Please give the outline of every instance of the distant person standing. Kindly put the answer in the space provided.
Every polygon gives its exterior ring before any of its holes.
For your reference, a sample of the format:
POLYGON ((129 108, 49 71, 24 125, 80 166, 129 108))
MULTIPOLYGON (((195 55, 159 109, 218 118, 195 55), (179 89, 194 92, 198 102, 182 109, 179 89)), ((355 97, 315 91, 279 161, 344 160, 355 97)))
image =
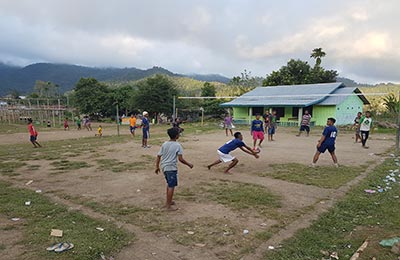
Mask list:
POLYGON ((228 131, 229 131, 231 136, 233 136, 233 130, 232 132, 233 124, 233 120, 232 116, 231 116, 228 114, 227 113, 224 119, 224 125, 226 136, 228 136, 228 131))
POLYGON ((77 130, 81 130, 81 119, 82 118, 78 117, 76 119, 77 130))
POLYGON ((129 118, 130 128, 130 132, 133 137, 135 136, 135 129, 137 128, 136 125, 137 120, 135 115, 132 112, 130 119, 129 118))
POLYGON ((358 112, 356 118, 355 117, 353 126, 355 129, 355 143, 358 143, 358 140, 360 140, 360 143, 362 139, 360 133, 361 133, 360 130, 360 122, 362 115, 362 113, 360 112, 358 112))
POLYGON ((317 150, 313 158, 313 163, 312 161, 311 167, 315 167, 315 165, 319 158, 320 154, 325 152, 327 149, 330 154, 334 163, 335 166, 338 167, 337 158, 335 154, 335 141, 337 136, 337 132, 338 132, 335 126, 334 125, 336 121, 334 118, 328 118, 327 121, 327 125, 324 130, 322 134, 322 136, 318 142, 317 146, 317 150))
POLYGON ((33 125, 32 120, 30 117, 28 120, 28 129, 30 136, 30 140, 34 147, 34 148, 41 147, 41 146, 37 141, 37 139, 38 133, 33 125))
POLYGON ((256 114, 256 119, 252 121, 251 128, 251 134, 253 137, 253 150, 256 150, 256 145, 258 139, 259 141, 259 147, 261 147, 261 143, 263 142, 264 138, 264 130, 263 123, 260 119, 260 114, 256 114))
POLYGON ((306 131, 307 135, 308 138, 310 131, 310 129, 311 115, 310 115, 308 110, 305 110, 304 115, 303 114, 301 124, 298 135, 295 136, 300 136, 301 134, 301 132, 306 131))
POLYGON ((277 120, 276 111, 272 111, 272 113, 273 114, 269 115, 269 119, 268 136, 268 141, 274 141, 273 136, 275 134, 277 126, 277 120))
POLYGON ((152 146, 148 146, 148 140, 150 137, 150 131, 149 133, 150 128, 149 115, 147 111, 145 111, 143 112, 142 125, 141 123, 142 129, 142 134, 143 132, 142 141, 142 147, 145 148, 149 148, 152 146))
POLYGON ((64 121, 64 130, 66 130, 64 131, 69 130, 68 118, 65 118, 64 121))
POLYGON ((368 141, 370 131, 372 126, 372 120, 370 111, 366 111, 365 116, 362 116, 360 120, 360 129, 362 146, 363 148, 367 149, 370 147, 366 146, 367 139, 368 141))
POLYGON ((264 122, 265 132, 266 133, 268 133, 268 129, 270 121, 270 114, 268 110, 267 109, 263 115, 264 122))

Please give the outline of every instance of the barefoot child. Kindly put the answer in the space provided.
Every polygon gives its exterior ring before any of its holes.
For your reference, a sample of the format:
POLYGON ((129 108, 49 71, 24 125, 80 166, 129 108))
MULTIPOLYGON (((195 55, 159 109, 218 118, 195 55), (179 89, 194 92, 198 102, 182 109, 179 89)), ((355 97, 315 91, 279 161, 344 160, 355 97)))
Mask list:
POLYGON ((257 146, 261 147, 261 143, 263 142, 264 138, 264 130, 263 123, 260 119, 260 114, 256 114, 256 119, 252 121, 251 128, 251 134, 253 137, 254 142, 253 149, 254 150, 256 150, 256 145, 258 139, 259 141, 259 145, 257 146))
POLYGON ((234 134, 235 139, 229 141, 217 150, 218 154, 220 158, 213 163, 207 166, 209 170, 210 170, 212 166, 216 165, 222 162, 227 162, 232 161, 228 167, 223 173, 230 174, 229 170, 233 168, 239 161, 238 159, 230 155, 229 153, 237 148, 239 148, 244 152, 254 156, 255 158, 259 158, 259 155, 248 146, 242 141, 243 139, 242 135, 239 131, 234 134))
POLYGON ((30 140, 34 147, 34 148, 41 147, 41 146, 37 141, 38 132, 36 130, 33 125, 32 120, 30 117, 28 120, 28 130, 30 134, 30 140))
POLYGON ((103 133, 102 127, 100 124, 97 130, 97 134, 95 134, 95 136, 102 137, 102 131, 103 133))
POLYGON ((179 130, 176 128, 171 128, 166 131, 171 139, 162 145, 160 150, 157 156, 156 163, 156 168, 155 172, 157 175, 160 171, 160 162, 161 164, 161 168, 167 182, 166 199, 166 204, 165 206, 167 210, 177 210, 177 208, 173 207, 174 203, 172 199, 173 199, 174 190, 178 183, 177 160, 191 168, 193 168, 193 164, 186 161, 183 157, 183 150, 181 146, 177 141, 179 137, 179 130))

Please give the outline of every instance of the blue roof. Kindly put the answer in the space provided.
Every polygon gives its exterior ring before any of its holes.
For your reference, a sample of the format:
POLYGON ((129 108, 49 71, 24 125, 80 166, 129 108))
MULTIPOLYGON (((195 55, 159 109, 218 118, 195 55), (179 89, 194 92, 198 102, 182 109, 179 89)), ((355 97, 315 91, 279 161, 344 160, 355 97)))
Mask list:
POLYGON ((347 97, 346 95, 340 96, 329 96, 329 94, 349 94, 356 91, 361 92, 356 88, 347 88, 342 82, 336 82, 334 83, 306 84, 302 85, 291 85, 267 87, 258 87, 229 102, 221 104, 221 106, 228 107, 247 106, 251 106, 255 107, 260 106, 290 106, 307 107, 315 104, 328 105, 335 105, 340 103, 347 97))

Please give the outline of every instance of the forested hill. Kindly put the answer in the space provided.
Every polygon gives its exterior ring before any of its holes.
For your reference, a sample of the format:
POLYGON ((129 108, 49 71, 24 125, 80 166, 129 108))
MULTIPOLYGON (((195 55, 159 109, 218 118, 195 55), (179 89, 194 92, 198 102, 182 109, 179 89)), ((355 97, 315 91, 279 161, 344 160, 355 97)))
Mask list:
MULTIPOLYGON (((155 67, 145 70, 134 68, 97 68, 74 65, 61 64, 41 63, 34 64, 23 67, 16 67, 7 65, 0 63, 0 96, 8 94, 14 90, 22 94, 32 93, 36 80, 51 82, 60 86, 60 92, 63 93, 73 88, 78 80, 82 77, 93 77, 100 81, 132 81, 144 78, 156 74, 163 74, 171 76, 185 77, 187 76, 177 74, 160 67, 155 67)), ((195 74, 186 77, 205 81, 214 81, 226 83, 229 79, 220 75, 201 75, 195 74)))

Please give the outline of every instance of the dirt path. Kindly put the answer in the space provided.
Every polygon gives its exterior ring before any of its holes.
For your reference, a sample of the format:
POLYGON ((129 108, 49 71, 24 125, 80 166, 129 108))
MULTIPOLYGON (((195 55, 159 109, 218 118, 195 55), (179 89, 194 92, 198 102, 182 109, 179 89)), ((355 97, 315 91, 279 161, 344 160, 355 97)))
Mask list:
MULTIPOLYGON (((227 256, 220 253, 233 249, 228 247, 214 248, 178 245, 170 236, 145 231, 139 227, 97 212, 62 198, 68 196, 85 198, 93 201, 111 204, 116 203, 146 208, 161 207, 164 201, 165 183, 163 176, 154 174, 154 160, 160 146, 151 139, 149 143, 153 145, 149 150, 140 147, 140 136, 126 143, 109 145, 98 150, 94 158, 90 153, 69 159, 88 162, 92 167, 72 171, 62 174, 50 175, 53 171, 47 160, 30 162, 41 166, 39 171, 30 171, 24 168, 19 171, 20 175, 13 178, 0 177, 19 186, 30 179, 35 180, 29 188, 43 190, 43 194, 68 206, 77 209, 94 218, 108 219, 136 235, 137 240, 117 254, 116 259, 222 259, 227 256), (122 164, 131 163, 136 166, 121 172, 113 172, 109 169, 99 170, 96 166, 96 159, 114 159, 122 164)), ((275 142, 266 142, 260 154, 261 158, 256 159, 238 150, 231 153, 241 161, 233 171, 233 175, 224 175, 223 171, 226 166, 222 164, 209 171, 205 166, 217 158, 216 149, 232 138, 225 136, 223 132, 207 134, 185 135, 180 141, 184 149, 184 157, 196 166, 191 170, 181 165, 177 193, 185 189, 191 190, 201 184, 219 181, 230 181, 260 185, 282 198, 282 210, 289 213, 308 208, 313 208, 295 220, 259 247, 254 255, 248 255, 245 259, 259 259, 270 245, 277 245, 300 229, 306 227, 323 212, 327 210, 348 191, 350 187, 364 178, 374 165, 380 163, 381 159, 380 155, 394 145, 394 138, 389 135, 373 135, 369 143, 370 149, 361 149, 360 144, 354 144, 351 134, 341 134, 337 140, 337 153, 340 164, 350 166, 368 164, 369 168, 357 178, 337 190, 319 188, 314 186, 298 184, 266 177, 259 177, 259 173, 271 169, 270 164, 298 163, 308 165, 315 151, 316 141, 320 138, 320 133, 312 133, 310 137, 296 137, 292 129, 279 128, 275 142)), ((252 212, 243 213, 211 201, 202 202, 179 200, 180 209, 178 213, 168 213, 163 216, 166 220, 182 223, 206 217, 211 217, 225 223, 230 223, 253 233, 260 229, 260 223, 266 223, 267 228, 276 224, 276 220, 269 218, 256 218, 252 212)), ((58 131, 41 133, 40 139, 44 146, 47 141, 91 136, 95 133, 86 131, 58 131)), ((26 142, 26 134, 0 135, 0 143, 10 144, 26 142)), ((327 154, 322 154, 318 165, 332 165, 331 157, 327 154)), ((247 129, 244 133, 244 141, 251 146, 251 140, 247 129)), ((156 132, 166 131, 162 128, 154 128, 156 132)), ((110 133, 115 129, 109 129, 110 133)))

